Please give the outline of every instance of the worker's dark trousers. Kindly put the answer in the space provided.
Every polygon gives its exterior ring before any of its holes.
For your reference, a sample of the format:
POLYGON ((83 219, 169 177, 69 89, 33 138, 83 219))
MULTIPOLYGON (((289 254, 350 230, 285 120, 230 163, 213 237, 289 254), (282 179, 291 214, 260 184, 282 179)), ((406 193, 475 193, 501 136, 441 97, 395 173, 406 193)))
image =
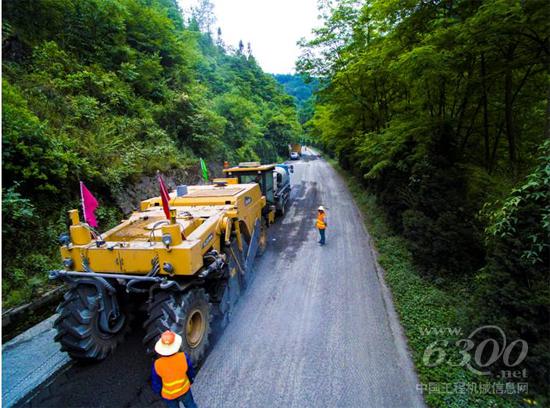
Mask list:
POLYGON ((319 243, 322 245, 325 245, 325 229, 319 229, 320 239, 319 243))
POLYGON ((165 403, 168 408, 197 408, 197 406, 193 398, 191 390, 189 390, 189 391, 180 397, 176 399, 172 400, 164 400, 165 403))

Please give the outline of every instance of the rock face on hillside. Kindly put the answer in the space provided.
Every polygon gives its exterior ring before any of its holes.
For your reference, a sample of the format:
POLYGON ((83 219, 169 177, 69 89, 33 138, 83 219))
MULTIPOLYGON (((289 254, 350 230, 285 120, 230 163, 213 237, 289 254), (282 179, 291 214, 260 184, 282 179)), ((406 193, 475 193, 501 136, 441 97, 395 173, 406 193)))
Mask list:
MULTIPOLYGON (((156 174, 141 176, 137 181, 121 188, 114 198, 117 206, 127 215, 139 207, 140 201, 159 195, 159 185, 156 174)), ((185 184, 190 185, 204 184, 199 164, 185 168, 174 169, 162 174, 163 179, 169 190, 175 189, 177 185, 185 184)), ((222 177, 222 165, 217 163, 208 163, 209 172, 210 178, 218 177, 222 177)))

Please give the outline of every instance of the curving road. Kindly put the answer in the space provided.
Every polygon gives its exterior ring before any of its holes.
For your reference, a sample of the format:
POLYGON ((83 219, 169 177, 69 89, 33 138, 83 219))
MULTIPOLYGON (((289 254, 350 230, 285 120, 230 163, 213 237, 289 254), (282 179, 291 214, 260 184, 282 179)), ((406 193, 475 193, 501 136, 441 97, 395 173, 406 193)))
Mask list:
MULTIPOLYGON (((193 387, 195 399, 200 407, 261 407, 273 406, 296 407, 423 407, 424 403, 416 388, 417 378, 387 289, 374 259, 369 236, 363 225, 362 218, 340 176, 323 160, 305 154, 302 160, 294 163, 292 203, 285 218, 271 229, 269 250, 256 263, 255 279, 236 307, 231 323, 217 340, 199 373, 193 387), (327 246, 321 247, 317 244, 318 234, 314 227, 316 208, 321 204, 327 207, 327 246)), ((150 363, 139 340, 143 333, 139 329, 118 351, 100 365, 73 365, 24 405, 34 407, 113 407, 164 406, 150 390, 147 381, 150 363)))

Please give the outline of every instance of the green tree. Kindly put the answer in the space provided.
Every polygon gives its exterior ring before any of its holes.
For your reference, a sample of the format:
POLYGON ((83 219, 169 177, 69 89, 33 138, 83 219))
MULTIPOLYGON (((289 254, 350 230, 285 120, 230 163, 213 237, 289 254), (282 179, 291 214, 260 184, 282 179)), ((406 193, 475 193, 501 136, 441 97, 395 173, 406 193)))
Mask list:
POLYGON ((202 1, 198 8, 184 18, 176 0, 3 0, 3 194, 5 199, 3 233, 10 257, 3 257, 5 305, 13 305, 30 299, 35 291, 27 284, 31 279, 44 285, 46 269, 58 264, 57 237, 65 228, 66 210, 79 206, 78 181, 83 179, 101 201, 100 229, 108 228, 123 216, 115 202, 124 202, 123 191, 158 170, 192 169, 200 156, 209 162, 263 160, 276 161, 283 150, 281 145, 291 132, 300 133, 294 107, 272 77, 263 72, 252 56, 228 54, 220 44, 214 44, 209 30, 214 20, 211 1, 202 1))

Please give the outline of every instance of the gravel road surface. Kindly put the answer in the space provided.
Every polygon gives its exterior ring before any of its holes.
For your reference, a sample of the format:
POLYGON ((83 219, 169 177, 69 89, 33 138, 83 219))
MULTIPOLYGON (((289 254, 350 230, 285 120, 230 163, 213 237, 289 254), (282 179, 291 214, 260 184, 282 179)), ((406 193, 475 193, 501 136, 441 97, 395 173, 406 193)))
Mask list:
MULTIPOLYGON (((364 227, 360 213, 340 176, 324 160, 305 154, 301 160, 294 163, 292 202, 283 221, 279 221, 270 231, 269 249, 256 263, 254 281, 239 301, 229 326, 216 339, 209 355, 199 372, 192 389, 199 407, 423 407, 424 403, 416 387, 418 381, 387 289, 374 259, 369 236, 364 227), (318 246, 318 234, 314 226, 318 205, 327 207, 327 246, 318 246)), ((28 407, 163 407, 147 384, 150 362, 141 343, 142 331, 138 328, 115 354, 100 364, 90 365, 75 364, 37 392, 31 400, 21 405, 28 407)))

